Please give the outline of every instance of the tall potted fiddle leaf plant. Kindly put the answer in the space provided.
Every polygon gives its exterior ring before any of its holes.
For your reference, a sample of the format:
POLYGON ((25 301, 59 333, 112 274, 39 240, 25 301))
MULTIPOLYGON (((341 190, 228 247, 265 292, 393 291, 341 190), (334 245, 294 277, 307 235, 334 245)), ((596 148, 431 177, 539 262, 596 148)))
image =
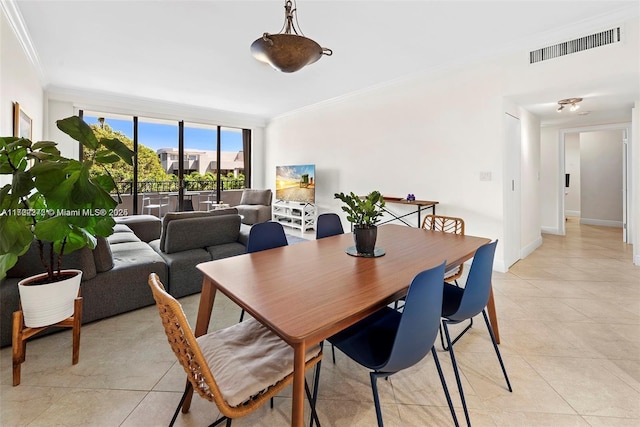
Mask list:
POLYGON ((373 255, 375 250, 375 245, 377 238, 377 224, 384 212, 385 200, 379 191, 373 191, 366 196, 361 197, 352 192, 348 194, 342 193, 335 193, 334 197, 341 200, 344 204, 341 209, 347 213, 347 220, 353 224, 354 232, 354 240, 357 253, 365 255, 373 255))
POLYGON ((80 117, 72 116, 56 122, 59 129, 80 143, 84 149, 82 161, 61 156, 56 143, 51 141, 33 142, 27 139, 15 137, 0 137, 0 175, 11 175, 11 182, 0 189, 0 279, 6 278, 7 273, 32 246, 37 251, 44 273, 22 280, 19 285, 21 302, 26 326, 35 327, 53 324, 70 316, 73 312, 73 302, 78 292, 82 272, 78 270, 64 271, 63 256, 86 247, 95 248, 98 237, 106 237, 113 233, 114 221, 112 212, 120 200, 116 190, 118 202, 110 195, 117 188, 114 181, 105 167, 99 172, 91 171, 94 165, 102 166, 122 161, 132 165, 134 153, 117 139, 97 138, 92 129, 80 117), (66 294, 65 301, 57 302, 52 299, 66 294), (39 306, 30 306, 35 297, 36 304, 44 304, 39 306), (66 285, 70 276, 72 284, 66 285))

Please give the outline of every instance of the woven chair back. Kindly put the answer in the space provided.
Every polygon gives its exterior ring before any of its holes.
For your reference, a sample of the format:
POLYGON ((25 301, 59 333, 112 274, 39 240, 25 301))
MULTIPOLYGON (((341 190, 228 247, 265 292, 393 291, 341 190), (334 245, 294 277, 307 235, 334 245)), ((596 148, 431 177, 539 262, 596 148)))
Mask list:
MULTIPOLYGON (((460 235, 465 235, 465 226, 464 221, 462 218, 429 214, 425 216, 421 228, 436 231, 460 235)), ((454 282, 462 276, 464 265, 462 264, 455 269, 446 272, 445 277, 445 282, 454 282)))

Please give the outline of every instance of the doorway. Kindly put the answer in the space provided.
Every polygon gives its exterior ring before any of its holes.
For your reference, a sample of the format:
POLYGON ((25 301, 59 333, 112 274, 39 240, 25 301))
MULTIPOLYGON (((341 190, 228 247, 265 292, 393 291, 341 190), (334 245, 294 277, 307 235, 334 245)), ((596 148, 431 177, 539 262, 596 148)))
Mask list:
POLYGON ((586 224, 618 227, 622 229, 621 239, 625 242, 629 242, 627 190, 629 186, 627 144, 630 124, 618 124, 587 127, 576 129, 568 129, 561 132, 560 144, 561 162, 560 169, 562 178, 560 194, 559 213, 560 234, 566 235, 565 220, 567 216, 579 217, 581 223, 586 224))

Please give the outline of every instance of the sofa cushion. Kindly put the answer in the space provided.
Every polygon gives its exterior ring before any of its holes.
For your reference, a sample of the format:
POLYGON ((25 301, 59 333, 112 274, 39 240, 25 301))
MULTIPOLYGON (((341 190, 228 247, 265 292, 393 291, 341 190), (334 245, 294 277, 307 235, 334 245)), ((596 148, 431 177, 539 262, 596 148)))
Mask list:
POLYGON ((245 248, 248 244, 249 235, 250 235, 251 226, 243 223, 241 225, 239 238, 239 242, 245 246, 245 248))
POLYGON ((82 322, 84 323, 154 304, 153 297, 147 282, 150 273, 157 273, 162 279, 164 284, 167 279, 167 268, 163 259, 147 244, 143 242, 126 242, 112 246, 114 264, 113 268, 82 284, 83 308, 82 322))
MULTIPOLYGON (((293 352, 290 346, 278 336, 255 319, 249 319, 235 325, 206 334, 196 339, 219 387, 222 396, 230 406, 235 407, 281 380, 293 372, 293 352)), ((305 362, 310 360, 321 352, 320 345, 314 345, 307 349, 305 356, 305 362)))
POLYGON ((114 225, 113 230, 114 234, 117 233, 133 233, 133 230, 126 225, 127 224, 122 224, 116 223, 116 225, 114 225))
POLYGON ((238 255, 245 254, 246 252, 246 246, 239 242, 231 242, 233 243, 220 244, 206 247, 206 249, 209 253, 212 260, 220 259, 238 255))
POLYGON ((111 235, 107 238, 108 242, 112 245, 120 243, 129 242, 142 242, 133 232, 118 232, 111 235))
POLYGON ((107 271, 113 268, 114 264, 112 253, 109 241, 103 237, 98 237, 96 247, 93 251, 94 263, 95 261, 96 272, 99 273, 107 271))
POLYGON ((190 249, 203 248, 210 246, 228 243, 237 242, 239 237, 240 224, 241 220, 239 215, 228 215, 181 219, 180 221, 173 221, 169 223, 166 232, 166 236, 164 252, 169 254, 190 249))
POLYGON ((142 242, 124 242, 110 247, 113 255, 114 269, 116 265, 128 264, 139 265, 146 263, 157 262, 163 262, 162 258, 146 243, 142 242))
POLYGON ((243 190, 241 199, 239 205, 262 205, 269 206, 271 205, 272 193, 270 189, 262 190, 248 189, 243 190))
POLYGON ((272 220, 272 212, 270 206, 258 205, 238 205, 236 207, 239 213, 242 217, 242 224, 251 225, 272 220))
POLYGON ((117 224, 127 225, 141 241, 148 242, 159 238, 161 234, 162 224, 160 219, 152 215, 134 215, 130 216, 123 216, 114 218, 117 224))
MULTIPOLYGON (((34 240, 27 252, 19 258, 15 266, 10 269, 7 273, 7 277, 18 278, 24 278, 45 272, 46 270, 41 261, 38 242, 34 240)), ((82 282, 96 277, 96 268, 92 251, 89 247, 84 247, 69 254, 65 254, 62 259, 62 269, 78 269, 83 271, 82 282)), ((47 257, 49 244, 45 243, 45 255, 47 257)))
POLYGON ((203 275, 196 267, 197 264, 204 262, 211 261, 211 256, 204 248, 194 249, 168 254, 161 252, 160 254, 167 266, 169 278, 167 291, 176 298, 201 292, 203 279, 203 275))
POLYGON ((162 229, 159 247, 166 252, 166 242, 167 228, 171 221, 178 219, 198 218, 234 214, 238 214, 238 211, 234 208, 229 208, 227 209, 223 209, 208 211, 173 212, 169 212, 163 217, 162 224, 162 229))

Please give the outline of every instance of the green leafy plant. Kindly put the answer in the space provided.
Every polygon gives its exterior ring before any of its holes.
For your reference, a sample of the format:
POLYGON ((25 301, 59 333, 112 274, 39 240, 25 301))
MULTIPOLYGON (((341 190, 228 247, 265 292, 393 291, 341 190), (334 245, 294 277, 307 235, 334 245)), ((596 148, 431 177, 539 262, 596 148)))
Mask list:
POLYGON ((0 175, 11 175, 11 183, 3 186, 0 191, 0 279, 6 277, 6 273, 29 248, 35 238, 40 251, 40 258, 51 282, 61 272, 63 255, 85 247, 95 248, 98 236, 105 237, 113 233, 115 222, 111 215, 120 200, 116 190, 118 202, 110 194, 117 186, 105 166, 123 161, 132 166, 134 153, 117 139, 98 138, 87 124, 76 115, 56 122, 59 129, 82 144, 84 152, 82 161, 63 157, 53 141, 33 142, 27 139, 15 137, 0 137, 0 175), (94 165, 102 165, 101 172, 91 171, 94 165))
POLYGON ((352 192, 348 194, 342 193, 335 193, 334 198, 339 199, 346 205, 341 207, 343 211, 347 213, 347 220, 356 226, 364 228, 375 226, 383 214, 385 203, 383 197, 379 191, 373 191, 365 197, 361 197, 352 192))

